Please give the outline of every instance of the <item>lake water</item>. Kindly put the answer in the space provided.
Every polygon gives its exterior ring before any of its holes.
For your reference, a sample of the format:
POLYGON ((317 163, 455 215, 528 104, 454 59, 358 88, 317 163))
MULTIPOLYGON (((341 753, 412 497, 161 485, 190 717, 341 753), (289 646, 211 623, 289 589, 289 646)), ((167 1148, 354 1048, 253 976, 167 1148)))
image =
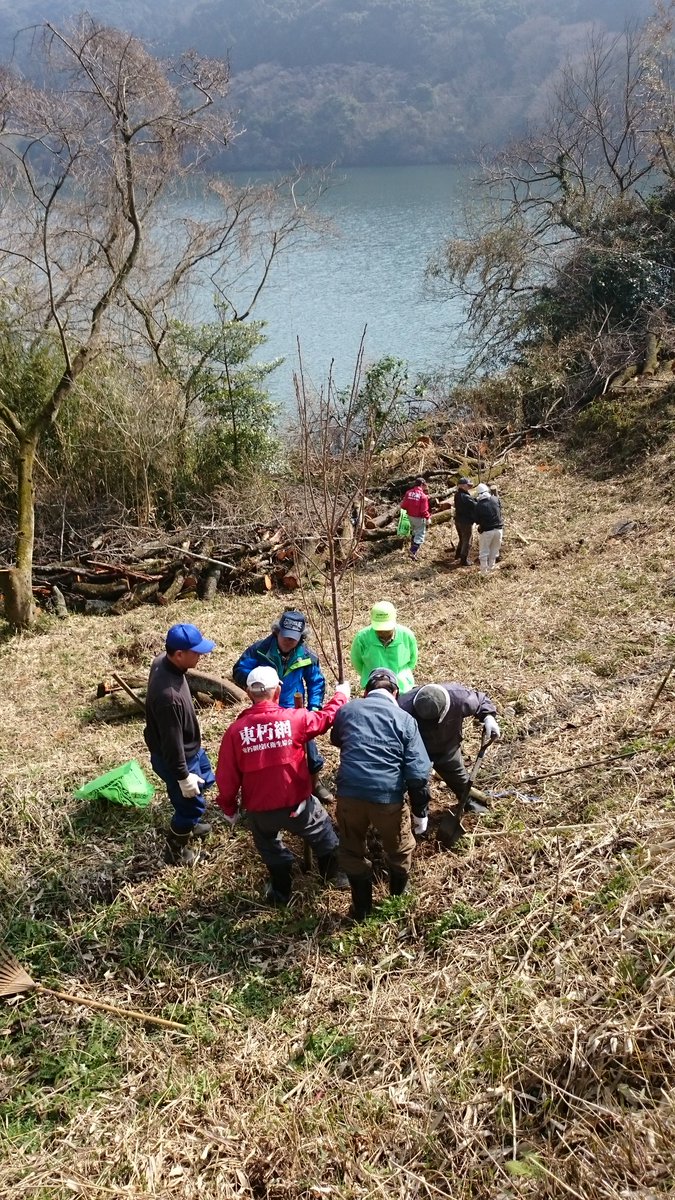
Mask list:
POLYGON ((462 364, 461 310, 458 306, 424 298, 424 271, 427 258, 447 236, 458 230, 471 175, 469 170, 440 166, 387 168, 358 168, 338 172, 320 204, 320 212, 330 219, 334 232, 315 244, 292 247, 280 258, 252 315, 267 322, 268 341, 259 358, 285 357, 285 363, 268 379, 270 394, 283 405, 294 405, 292 375, 297 366, 296 338, 300 339, 306 377, 317 387, 326 380, 331 360, 335 360, 334 377, 340 387, 351 380, 362 331, 366 324, 365 362, 372 362, 388 354, 408 361, 411 372, 450 368, 462 364))

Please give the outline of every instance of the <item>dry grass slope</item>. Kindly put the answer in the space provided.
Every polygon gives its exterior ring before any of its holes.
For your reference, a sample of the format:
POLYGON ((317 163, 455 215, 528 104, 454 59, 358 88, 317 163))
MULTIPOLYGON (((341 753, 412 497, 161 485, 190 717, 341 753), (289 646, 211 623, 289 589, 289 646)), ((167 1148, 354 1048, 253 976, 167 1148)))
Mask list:
MULTIPOLYGON (((136 655, 145 663, 171 620, 194 619, 219 641, 213 666, 227 671, 237 652, 277 615, 278 599, 219 599, 208 612, 194 602, 117 619, 75 618, 4 646, 0 882, 8 944, 38 980, 189 1022, 189 1038, 34 996, 3 1003, 0 1014, 1 1195, 15 1200, 93 1197, 277 1200, 449 1197, 459 1200, 563 1197, 642 1200, 673 1194, 675 934, 675 825, 673 680, 651 713, 648 707, 674 653, 675 565, 671 501, 662 489, 577 478, 551 448, 536 447, 513 461, 501 484, 508 531, 501 572, 490 581, 447 569, 448 526, 434 530, 414 570, 400 551, 363 566, 356 579, 358 622, 375 598, 392 598, 421 641, 420 680, 460 679, 488 690, 502 711, 503 743, 489 755, 482 783, 504 792, 526 776, 608 755, 624 755, 598 768, 521 785, 541 803, 505 794, 454 854, 440 851, 433 839, 418 850, 412 897, 383 901, 377 915, 360 929, 345 928, 346 896, 321 891, 313 877, 298 876, 295 903, 285 914, 268 911, 259 902, 262 869, 244 832, 232 836, 219 822, 208 855, 193 872, 160 867, 165 801, 139 813, 81 804, 72 799, 73 787, 133 755, 146 765, 140 720, 102 716, 90 699, 97 680, 136 655), (610 536, 619 521, 639 523, 622 537, 610 536)), ((203 720, 205 742, 215 753, 227 712, 213 709, 203 720)))

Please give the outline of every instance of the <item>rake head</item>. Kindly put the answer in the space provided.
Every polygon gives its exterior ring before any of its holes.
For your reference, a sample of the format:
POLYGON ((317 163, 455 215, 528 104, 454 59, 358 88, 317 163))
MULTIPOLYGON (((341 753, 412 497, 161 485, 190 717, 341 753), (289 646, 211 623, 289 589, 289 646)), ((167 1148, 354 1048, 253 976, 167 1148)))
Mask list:
POLYGON ((0 996, 10 996, 21 993, 37 986, 35 982, 28 974, 11 952, 0 945, 0 996))

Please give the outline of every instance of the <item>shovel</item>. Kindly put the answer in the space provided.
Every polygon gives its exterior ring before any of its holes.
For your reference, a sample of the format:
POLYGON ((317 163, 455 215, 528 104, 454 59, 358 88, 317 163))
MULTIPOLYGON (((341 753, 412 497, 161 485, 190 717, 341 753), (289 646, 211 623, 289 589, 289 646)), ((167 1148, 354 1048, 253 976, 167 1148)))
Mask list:
POLYGON ((491 744, 491 739, 482 740, 481 746, 474 762, 463 794, 455 810, 444 814, 439 824, 437 839, 448 849, 452 848, 455 844, 466 832, 461 823, 467 803, 470 797, 471 789, 476 778, 482 761, 488 748, 491 744))

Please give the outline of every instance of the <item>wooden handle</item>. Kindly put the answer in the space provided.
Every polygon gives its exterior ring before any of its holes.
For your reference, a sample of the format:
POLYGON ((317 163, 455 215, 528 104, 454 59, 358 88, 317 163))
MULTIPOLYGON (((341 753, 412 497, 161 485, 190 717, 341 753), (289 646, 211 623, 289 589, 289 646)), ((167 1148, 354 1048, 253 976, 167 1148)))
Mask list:
POLYGON ((119 674, 112 672, 112 677, 133 701, 139 709, 145 713, 145 703, 132 689, 127 683, 119 674))
POLYGON ((38 984, 36 990, 51 995, 61 1000, 79 1004, 125 1017, 132 1018, 188 1033, 188 1026, 173 1021, 157 1017, 140 1011, 112 1005, 85 997, 60 992, 42 985, 38 984))

